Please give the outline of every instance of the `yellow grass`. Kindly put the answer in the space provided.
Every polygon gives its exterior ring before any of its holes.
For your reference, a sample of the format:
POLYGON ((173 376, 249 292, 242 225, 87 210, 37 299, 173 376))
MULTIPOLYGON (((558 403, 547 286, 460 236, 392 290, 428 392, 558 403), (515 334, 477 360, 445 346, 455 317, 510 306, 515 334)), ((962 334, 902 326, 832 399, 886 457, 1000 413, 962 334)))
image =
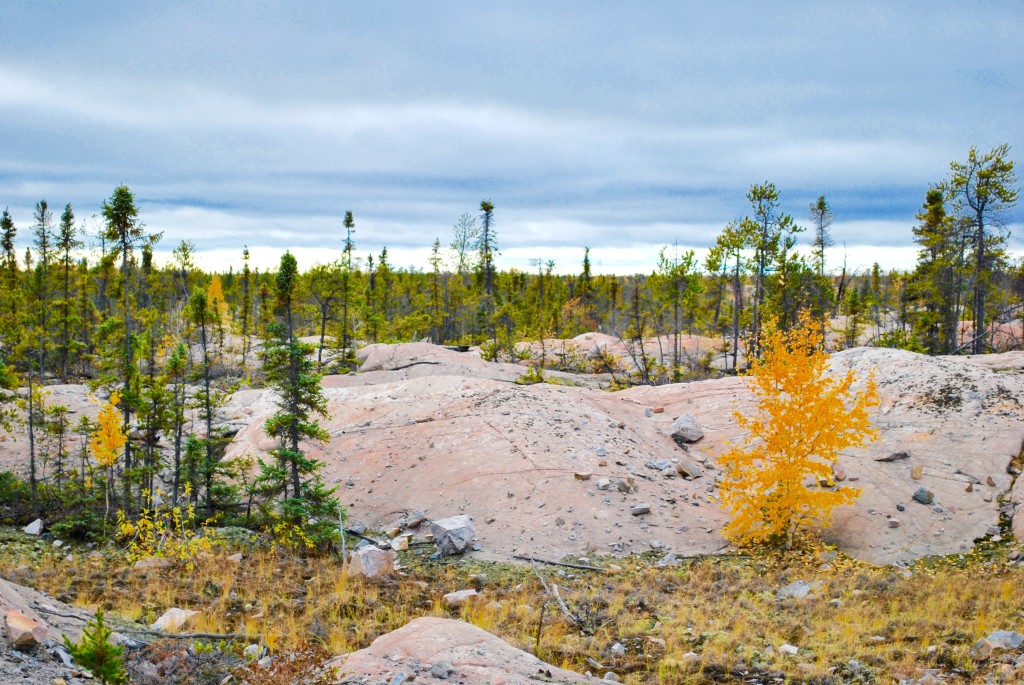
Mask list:
POLYGON ((200 560, 192 574, 171 568, 141 572, 128 569, 119 553, 92 560, 83 552, 68 561, 53 553, 24 559, 0 555, 0 575, 27 583, 74 604, 147 624, 171 606, 201 610, 186 627, 189 632, 242 633, 274 650, 290 650, 307 641, 320 642, 330 653, 344 653, 367 646, 374 638, 423 615, 464 619, 552 663, 578 672, 597 671, 588 658, 635 684, 709 682, 731 669, 761 669, 800 678, 835 675, 852 658, 872 668, 882 683, 892 674, 912 675, 934 667, 950 673, 961 667, 960 682, 976 681, 992 664, 973 664, 967 655, 972 642, 994 630, 1021 630, 1024 569, 1006 560, 1006 547, 980 555, 917 564, 908 580, 890 567, 876 567, 840 557, 824 568, 816 553, 697 559, 676 569, 655 569, 649 559, 626 562, 624 572, 612 575, 575 571, 541 570, 559 589, 581 627, 562 614, 529 567, 472 563, 431 564, 410 553, 403 574, 384 580, 346 579, 336 559, 299 560, 259 550, 236 565, 226 560, 229 548, 200 560), (775 591, 794 580, 823 581, 811 598, 778 600, 775 591), (441 599, 444 593, 476 586, 482 594, 461 608, 447 607, 441 599), (796 658, 778 653, 783 642, 802 648, 796 658), (617 642, 627 647, 625 656, 613 655, 610 647, 617 642))

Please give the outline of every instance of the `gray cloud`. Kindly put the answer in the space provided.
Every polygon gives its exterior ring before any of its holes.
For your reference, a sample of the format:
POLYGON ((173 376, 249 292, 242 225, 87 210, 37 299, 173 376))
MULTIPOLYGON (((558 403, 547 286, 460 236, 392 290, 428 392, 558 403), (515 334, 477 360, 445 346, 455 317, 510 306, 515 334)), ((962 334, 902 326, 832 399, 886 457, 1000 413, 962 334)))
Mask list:
POLYGON ((723 224, 746 213, 744 194, 751 183, 774 180, 783 194, 783 209, 804 221, 810 201, 824 192, 837 212, 836 238, 905 265, 915 216, 926 189, 970 148, 1021 143, 1024 12, 1017 3, 930 3, 927 8, 868 2, 856 5, 734 3, 718 8, 661 2, 630 6, 613 3, 370 4, 304 3, 218 4, 199 1, 140 6, 134 3, 13 3, 0 19, 6 42, 0 47, 0 205, 10 205, 19 225, 27 228, 36 199, 74 203, 80 216, 91 215, 116 184, 127 183, 135 190, 147 225, 165 232, 165 244, 191 237, 213 260, 240 251, 242 242, 275 250, 337 245, 344 210, 356 212, 359 246, 420 260, 436 235, 446 242, 457 216, 492 198, 509 264, 545 252, 571 263, 584 244, 608 252, 607 263, 652 264, 661 244, 708 245, 723 224))

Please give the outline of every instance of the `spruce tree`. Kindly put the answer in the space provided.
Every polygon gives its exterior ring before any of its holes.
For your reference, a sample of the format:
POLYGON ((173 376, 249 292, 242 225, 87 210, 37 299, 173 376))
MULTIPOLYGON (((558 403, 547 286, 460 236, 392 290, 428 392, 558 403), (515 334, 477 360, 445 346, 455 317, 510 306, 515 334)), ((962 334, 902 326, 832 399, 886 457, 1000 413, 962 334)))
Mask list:
POLYGON ((309 357, 314 347, 297 340, 295 328, 295 310, 297 306, 298 271, 295 257, 288 251, 282 257, 275 283, 277 320, 268 326, 270 337, 264 344, 263 369, 268 386, 274 389, 278 397, 277 412, 266 421, 264 427, 267 434, 278 440, 278 447, 270 451, 277 461, 269 464, 261 460, 259 481, 264 492, 281 496, 277 512, 283 520, 301 533, 305 547, 320 546, 330 541, 337 533, 335 526, 340 510, 333 489, 326 486, 321 476, 322 462, 306 455, 302 448, 304 441, 325 441, 329 437, 315 417, 326 415, 327 403, 320 385, 321 378, 309 357))

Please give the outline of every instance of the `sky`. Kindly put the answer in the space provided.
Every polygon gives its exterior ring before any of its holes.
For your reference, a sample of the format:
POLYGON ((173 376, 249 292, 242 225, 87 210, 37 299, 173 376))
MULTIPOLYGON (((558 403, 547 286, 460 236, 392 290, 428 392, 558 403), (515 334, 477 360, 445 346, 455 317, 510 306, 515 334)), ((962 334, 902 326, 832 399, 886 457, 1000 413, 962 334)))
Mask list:
MULTIPOLYGON (((753 183, 773 182, 781 194, 781 209, 809 227, 808 205, 824 194, 835 213, 829 266, 906 268, 916 261, 911 229, 929 186, 946 178, 950 162, 1007 142, 1019 167, 1024 161, 1024 5, 1019 0, 975 2, 566 2, 519 0, 515 2, 59 2, 6 0, 0 19, 0 205, 9 208, 27 248, 35 202, 45 198, 57 216, 68 201, 88 231, 96 232, 101 204, 119 184, 131 187, 147 229, 162 232, 161 252, 191 239, 205 268, 239 267, 243 244, 249 246, 255 266, 270 267, 290 248, 303 268, 337 259, 344 241, 343 215, 353 211, 357 255, 387 251, 393 264, 424 269, 435 238, 446 248, 461 214, 479 215, 480 200, 492 200, 502 267, 532 268, 537 260, 554 260, 560 272, 578 271, 586 245, 597 272, 649 272, 666 244, 703 251, 728 222, 749 213, 745 195, 753 183)), ((1005 216, 1015 254, 1024 254, 1024 207, 1005 216)))

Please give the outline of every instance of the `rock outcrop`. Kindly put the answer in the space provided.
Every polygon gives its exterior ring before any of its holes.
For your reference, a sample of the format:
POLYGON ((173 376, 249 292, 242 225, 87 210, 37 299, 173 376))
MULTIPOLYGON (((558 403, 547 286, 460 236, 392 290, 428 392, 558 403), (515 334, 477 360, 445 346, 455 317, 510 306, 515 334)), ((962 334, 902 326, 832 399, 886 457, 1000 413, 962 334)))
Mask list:
POLYGON ((426 617, 416 619, 399 629, 378 638, 367 648, 332 660, 329 665, 338 668, 339 682, 373 682, 398 683, 411 681, 417 683, 447 681, 469 685, 501 684, 508 685, 535 685, 539 682, 567 683, 589 683, 585 676, 552 666, 488 633, 465 622, 449 619, 426 617))

